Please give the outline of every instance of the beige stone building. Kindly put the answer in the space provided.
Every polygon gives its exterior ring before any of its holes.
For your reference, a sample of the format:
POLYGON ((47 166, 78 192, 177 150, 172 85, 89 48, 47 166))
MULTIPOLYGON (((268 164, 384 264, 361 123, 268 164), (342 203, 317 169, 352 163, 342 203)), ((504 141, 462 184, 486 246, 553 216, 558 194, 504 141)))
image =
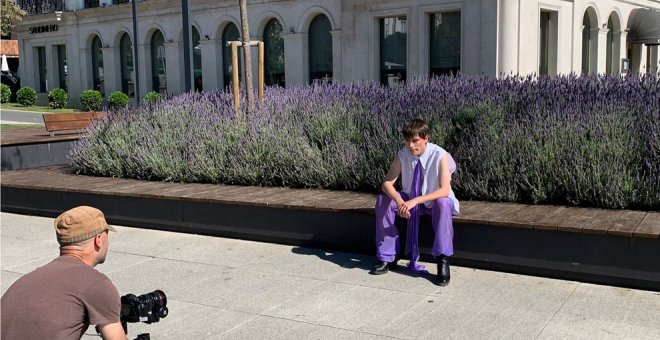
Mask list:
MULTIPOLYGON (((506 74, 618 73, 627 71, 656 72, 659 66, 660 22, 660 1, 649 0, 356 0, 248 0, 250 39, 264 41, 266 46, 266 81, 267 85, 295 86, 317 82, 378 81, 395 87, 410 78, 459 72, 474 75, 500 76, 506 74)), ((184 87, 182 14, 181 1, 165 0, 137 1, 138 33, 133 32, 130 0, 18 0, 19 4, 30 13, 14 31, 20 47, 22 83, 42 93, 57 87, 67 88, 74 103, 83 89, 98 89, 106 95, 116 90, 132 95, 138 85, 141 94, 154 90, 169 95, 181 93, 184 87), (135 84, 135 69, 139 72, 140 84, 135 84), (138 49, 133 51, 133 39, 137 39, 138 49)), ((233 71, 226 42, 239 38, 240 18, 237 0, 189 0, 192 13, 194 86, 199 90, 219 89, 229 85, 233 71)))

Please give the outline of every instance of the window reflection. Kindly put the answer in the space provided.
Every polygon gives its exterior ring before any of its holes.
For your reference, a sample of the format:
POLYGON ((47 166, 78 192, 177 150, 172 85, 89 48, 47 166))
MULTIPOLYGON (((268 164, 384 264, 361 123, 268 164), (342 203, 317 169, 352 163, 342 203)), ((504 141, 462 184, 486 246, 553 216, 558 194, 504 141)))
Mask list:
POLYGON ((380 19, 380 80, 382 84, 389 86, 397 86, 405 82, 407 70, 407 39, 406 16, 399 17, 389 17, 380 19))

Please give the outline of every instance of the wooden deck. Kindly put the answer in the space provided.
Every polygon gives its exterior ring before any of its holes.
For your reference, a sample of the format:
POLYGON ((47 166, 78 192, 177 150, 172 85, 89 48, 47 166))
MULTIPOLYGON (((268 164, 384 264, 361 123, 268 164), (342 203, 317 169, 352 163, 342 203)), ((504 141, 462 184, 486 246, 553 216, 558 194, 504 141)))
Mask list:
POLYGON ((41 126, 40 127, 30 128, 1 129, 1 146, 7 146, 54 142, 77 140, 81 134, 77 133, 61 134, 51 137, 45 127, 41 126))
MULTIPOLYGON (((130 179, 84 176, 72 174, 69 168, 58 166, 42 168, 2 172, 1 187, 6 187, 73 192, 101 195, 109 195, 216 203, 318 211, 332 211, 365 214, 373 214, 375 195, 369 194, 341 191, 276 188, 218 185, 213 184, 152 182, 130 179)), ((652 212, 625 210, 614 210, 542 205, 531 205, 511 203, 498 203, 475 201, 461 201, 461 215, 453 218, 455 223, 469 223, 508 227, 596 234, 604 234, 625 237, 660 239, 660 212, 652 212)))

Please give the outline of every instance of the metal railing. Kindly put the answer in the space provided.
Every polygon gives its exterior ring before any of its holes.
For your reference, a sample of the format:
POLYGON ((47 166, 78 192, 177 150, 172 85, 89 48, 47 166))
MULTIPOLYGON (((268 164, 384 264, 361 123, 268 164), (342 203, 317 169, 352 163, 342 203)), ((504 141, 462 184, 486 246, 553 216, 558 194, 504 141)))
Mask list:
POLYGON ((64 11, 64 0, 18 0, 17 3, 20 7, 22 9, 26 11, 28 15, 34 15, 39 14, 52 13, 56 11, 64 11))

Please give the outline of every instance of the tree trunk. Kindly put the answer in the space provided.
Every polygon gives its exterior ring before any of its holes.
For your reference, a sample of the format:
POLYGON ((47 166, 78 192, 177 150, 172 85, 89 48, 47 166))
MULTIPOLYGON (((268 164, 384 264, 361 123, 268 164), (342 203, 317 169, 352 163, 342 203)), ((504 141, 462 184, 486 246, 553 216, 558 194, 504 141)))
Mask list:
POLYGON ((248 104, 248 108, 252 110, 254 104, 253 93, 252 67, 251 58, 251 51, 249 30, 247 10, 247 0, 239 0, 240 4, 240 11, 242 31, 243 41, 244 63, 245 72, 246 94, 246 99, 248 104))

